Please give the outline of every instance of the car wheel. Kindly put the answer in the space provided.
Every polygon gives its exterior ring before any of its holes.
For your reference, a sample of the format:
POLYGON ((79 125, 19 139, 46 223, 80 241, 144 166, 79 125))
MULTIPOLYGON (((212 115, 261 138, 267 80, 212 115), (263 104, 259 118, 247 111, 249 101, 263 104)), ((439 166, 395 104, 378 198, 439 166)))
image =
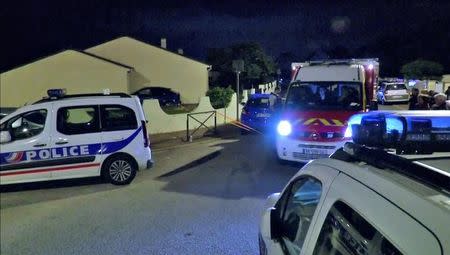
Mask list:
POLYGON ((125 185, 130 183, 136 177, 137 168, 135 164, 131 158, 127 156, 114 156, 106 160, 103 166, 102 173, 103 178, 107 181, 115 185, 125 185))

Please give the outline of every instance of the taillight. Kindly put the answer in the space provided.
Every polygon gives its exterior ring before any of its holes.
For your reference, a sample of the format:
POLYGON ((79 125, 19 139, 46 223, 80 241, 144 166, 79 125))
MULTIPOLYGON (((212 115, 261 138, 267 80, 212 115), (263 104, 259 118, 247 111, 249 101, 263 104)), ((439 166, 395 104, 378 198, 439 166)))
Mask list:
POLYGON ((149 145, 149 141, 147 129, 146 125, 146 121, 142 121, 143 139, 144 137, 144 147, 148 147, 149 145))

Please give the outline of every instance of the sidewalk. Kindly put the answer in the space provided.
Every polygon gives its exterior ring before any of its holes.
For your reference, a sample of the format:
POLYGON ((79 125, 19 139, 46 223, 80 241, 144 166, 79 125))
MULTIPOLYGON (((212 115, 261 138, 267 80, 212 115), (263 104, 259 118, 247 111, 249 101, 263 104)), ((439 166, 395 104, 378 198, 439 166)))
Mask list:
POLYGON ((240 132, 239 128, 230 124, 226 124, 217 127, 217 132, 215 135, 212 130, 209 131, 205 128, 199 129, 192 138, 192 141, 190 142, 186 140, 186 131, 174 132, 171 133, 157 134, 150 135, 150 145, 152 150, 161 150, 175 147, 181 145, 203 142, 224 139, 233 138, 237 138, 240 136, 240 132))

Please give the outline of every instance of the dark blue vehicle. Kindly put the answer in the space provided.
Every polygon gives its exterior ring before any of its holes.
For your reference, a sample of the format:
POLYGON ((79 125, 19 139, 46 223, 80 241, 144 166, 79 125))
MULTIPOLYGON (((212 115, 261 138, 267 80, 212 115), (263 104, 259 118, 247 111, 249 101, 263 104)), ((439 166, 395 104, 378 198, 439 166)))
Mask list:
POLYGON ((161 106, 164 106, 173 105, 177 106, 181 104, 180 98, 180 94, 175 92, 168 88, 160 87, 145 87, 133 93, 133 95, 134 95, 138 96, 141 102, 141 103, 146 99, 158 99, 161 106))
MULTIPOLYGON (((276 104, 276 98, 270 98, 275 96, 274 95, 264 94, 254 94, 249 97, 247 102, 242 110, 241 117, 241 122, 245 125, 257 130, 265 131, 271 127, 273 116, 275 112, 276 104)), ((242 133, 247 133, 247 131, 242 129, 242 133)))

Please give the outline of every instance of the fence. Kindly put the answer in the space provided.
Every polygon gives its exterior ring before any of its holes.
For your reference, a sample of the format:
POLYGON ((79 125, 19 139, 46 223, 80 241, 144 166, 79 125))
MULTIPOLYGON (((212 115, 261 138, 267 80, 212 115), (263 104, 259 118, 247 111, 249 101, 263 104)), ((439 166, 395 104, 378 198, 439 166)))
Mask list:
MULTIPOLYGON (((182 131, 186 131, 186 122, 187 114, 193 114, 201 112, 207 112, 216 111, 218 115, 216 119, 217 121, 217 125, 222 125, 231 121, 227 118, 235 118, 236 114, 236 95, 234 94, 228 107, 219 109, 214 109, 211 105, 209 97, 202 97, 199 102, 199 105, 192 111, 188 113, 172 114, 168 114, 163 111, 160 106, 158 100, 144 100, 143 106, 144 112, 148 121, 147 128, 150 134, 155 134, 168 133, 182 131)), ((214 119, 210 118, 203 124, 206 126, 211 127, 215 126, 214 119)), ((189 128, 195 129, 202 125, 199 123, 195 123, 189 128)), ((240 104, 239 112, 243 108, 240 104)))

